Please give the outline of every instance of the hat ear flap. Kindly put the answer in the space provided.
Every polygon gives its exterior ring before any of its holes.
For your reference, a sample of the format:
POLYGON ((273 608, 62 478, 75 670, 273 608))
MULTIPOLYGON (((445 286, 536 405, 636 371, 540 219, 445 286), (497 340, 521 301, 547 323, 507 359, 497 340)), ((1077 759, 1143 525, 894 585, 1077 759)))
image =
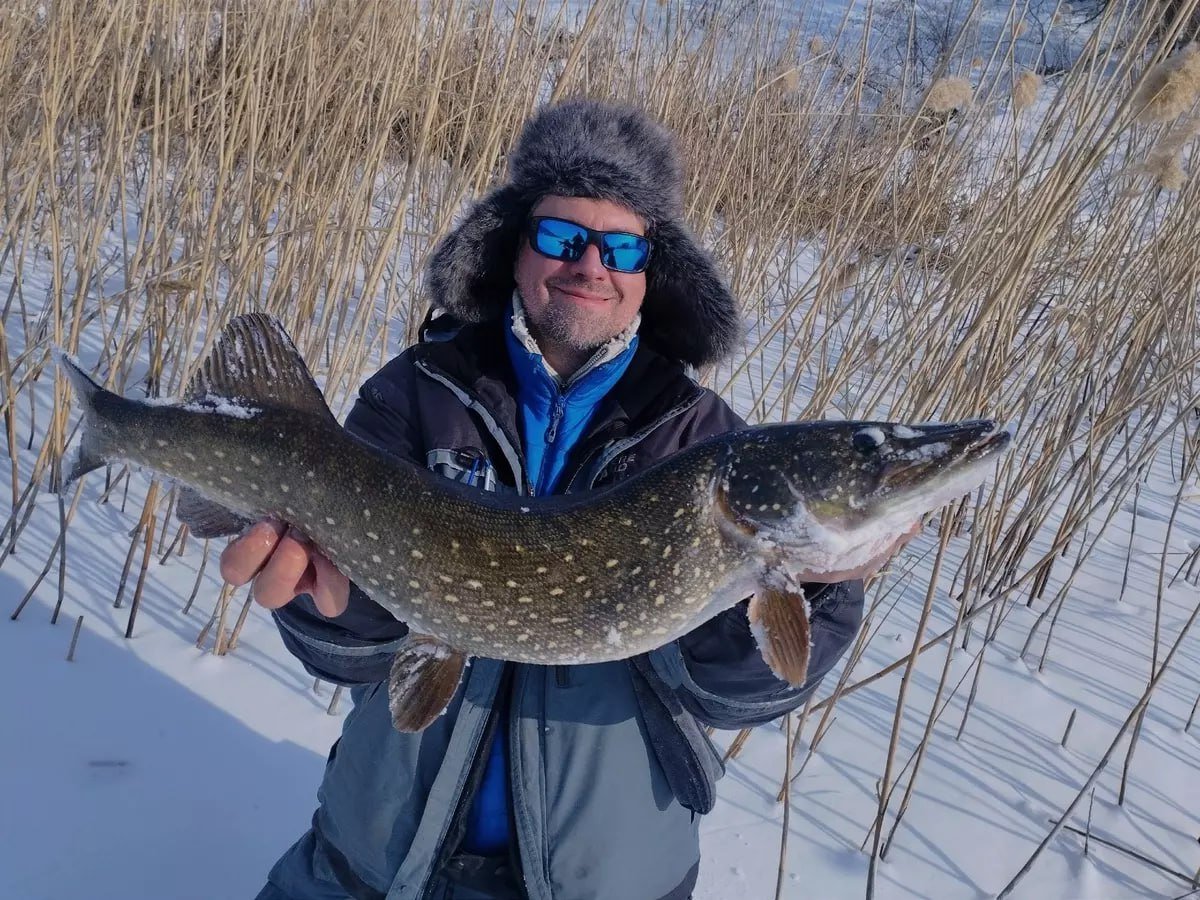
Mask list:
POLYGON ((444 236, 433 251, 427 267, 427 283, 433 305, 441 307, 461 321, 472 323, 501 318, 515 288, 514 267, 528 205, 523 191, 508 184, 493 191, 472 207, 460 224, 444 236))
POLYGON ((698 368, 717 362, 730 354, 742 340, 740 317, 736 302, 720 276, 711 258, 683 226, 666 221, 653 229, 654 249, 647 272, 647 290, 642 312, 641 337, 657 349, 698 368))

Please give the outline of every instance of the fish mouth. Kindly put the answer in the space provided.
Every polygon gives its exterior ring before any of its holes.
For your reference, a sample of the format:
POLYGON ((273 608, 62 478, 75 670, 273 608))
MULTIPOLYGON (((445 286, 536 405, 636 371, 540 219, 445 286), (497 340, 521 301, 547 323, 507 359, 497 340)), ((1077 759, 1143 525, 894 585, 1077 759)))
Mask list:
POLYGON ((914 487, 935 474, 948 476, 961 470, 971 468, 1005 450, 1012 441, 1012 432, 998 426, 994 420, 982 419, 955 423, 909 426, 897 435, 901 440, 886 461, 881 477, 881 485, 891 490, 914 487))

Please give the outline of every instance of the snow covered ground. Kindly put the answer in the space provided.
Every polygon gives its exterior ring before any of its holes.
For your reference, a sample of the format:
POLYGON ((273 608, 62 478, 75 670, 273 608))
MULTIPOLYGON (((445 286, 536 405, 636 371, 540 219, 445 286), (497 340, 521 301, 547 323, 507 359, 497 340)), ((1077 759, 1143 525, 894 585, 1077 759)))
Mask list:
MULTIPOLYGON (((48 624, 56 597, 51 577, 16 622, 0 622, 0 718, 4 723, 4 766, 0 768, 0 897, 11 900, 252 897, 272 861, 306 826, 326 753, 348 704, 329 716, 330 685, 314 695, 311 681, 284 651, 266 614, 254 607, 234 653, 218 658, 194 645, 218 592, 211 575, 190 615, 181 614, 200 562, 197 547, 152 569, 132 640, 123 639, 129 611, 111 605, 143 485, 131 489, 126 513, 85 499, 70 532, 71 577, 60 623, 48 624), (77 615, 86 621, 72 663, 64 660, 77 615)), ((988 656, 978 696, 962 739, 955 741, 979 640, 951 661, 950 687, 966 677, 937 727, 911 806, 879 875, 878 897, 974 898, 994 894, 1016 872, 1090 773, 1146 685, 1161 542, 1174 493, 1163 460, 1141 491, 1127 597, 1116 603, 1131 516, 1126 512, 1097 550, 1097 562, 1073 587, 1042 674, 1016 658, 1035 611, 1018 602, 988 656), (1072 709, 1079 710, 1066 750, 1058 744, 1072 709)), ((898 673, 840 701, 834 725, 794 785, 784 897, 860 896, 868 858, 858 850, 875 810, 874 786, 888 745, 898 673)), ((1091 830, 1189 875, 1199 866, 1200 724, 1182 730, 1200 685, 1200 640, 1192 638, 1158 689, 1145 721, 1124 807, 1115 805, 1122 753, 1096 785, 1091 830)), ((773 897, 783 810, 775 801, 784 767, 784 736, 777 726, 758 728, 720 786, 720 803, 703 824, 704 867, 698 898, 773 897)), ((1014 896, 1037 898, 1169 897, 1187 893, 1183 881, 1101 845, 1082 856, 1082 838, 1063 833, 1014 896)), ((46 496, 17 552, 0 569, 0 594, 8 614, 41 569, 57 525, 56 499, 46 496)), ((868 675, 909 651, 922 597, 905 589, 883 619, 855 676, 868 675)), ((924 726, 945 656, 940 648, 921 657, 910 691, 899 761, 907 760, 924 726)), ((1197 600, 1197 589, 1181 580, 1165 594, 1161 642, 1168 646, 1197 600)), ((1200 539, 1200 511, 1194 502, 1181 508, 1173 530, 1175 555, 1200 539)), ((900 568, 928 566, 932 538, 923 537, 904 554, 900 568)), ((953 625, 950 603, 939 595, 927 637, 953 625)), ((1071 821, 1084 828, 1086 805, 1071 821)))
MULTIPOLYGON (((98 483, 89 484, 69 533, 67 595, 58 625, 48 624, 57 597, 54 571, 15 621, 0 622, 0 721, 4 722, 4 763, 0 772, 0 899, 13 900, 252 897, 273 860, 307 825, 327 748, 337 736, 348 698, 329 716, 330 685, 317 694, 298 664, 286 654, 265 612, 253 606, 235 652, 218 658, 195 643, 218 595, 212 559, 193 611, 183 614, 202 555, 194 541, 183 556, 152 563, 132 641, 125 638, 132 582, 121 610, 111 605, 146 486, 141 477, 101 506, 98 483), (74 621, 85 619, 73 662, 65 661, 74 621)), ((961 740, 955 739, 981 646, 978 635, 950 661, 949 704, 937 725, 909 808, 877 880, 879 898, 970 898, 994 895, 1019 869, 1092 771, 1146 686, 1154 632, 1156 591, 1167 525, 1177 488, 1164 445, 1134 506, 1126 501, 1068 594, 1044 671, 1036 672, 1041 639, 1022 662, 1017 653, 1043 600, 1028 609, 1020 596, 987 654, 977 697, 961 740), (1131 527, 1134 532, 1125 599, 1117 603, 1131 527), (1058 744, 1072 711, 1078 712, 1066 749, 1058 744)), ((876 809, 875 784, 886 756, 900 672, 840 700, 833 725, 794 784, 783 895, 791 898, 861 896, 869 857, 859 850, 876 809)), ((1200 687, 1200 639, 1186 641, 1146 715, 1124 806, 1115 804, 1124 746, 1070 824, 1126 846, 1190 876, 1199 867, 1200 724, 1183 729, 1200 687)), ((700 900, 774 896, 783 810, 775 800, 784 770, 784 735, 776 725, 757 729, 722 781, 719 806, 704 822, 700 900)), ((1085 858, 1079 836, 1062 833, 1013 896, 1068 898, 1172 897, 1188 892, 1186 881, 1095 842, 1085 858)), ((855 681, 907 654, 914 639, 936 540, 930 533, 910 545, 880 589, 886 595, 872 623, 872 638, 850 681, 855 681)), ((38 577, 57 533, 57 500, 44 494, 16 551, 0 568, 0 597, 8 614, 38 577)), ((945 657, 945 644, 921 656, 910 685, 896 764, 908 760, 925 726, 945 657)), ((1200 509, 1194 487, 1175 515, 1167 557, 1167 578, 1200 538, 1200 509)), ((1197 588, 1180 579, 1164 591, 1160 645, 1165 652, 1198 600, 1197 588)), ((952 627, 954 612, 942 578, 925 638, 952 627)), ((33 297, 49 276, 29 258, 22 276, 33 297)), ((965 536, 950 541, 948 571, 965 546, 965 536)), ((820 696, 838 683, 835 671, 820 696)))
MULTIPOLYGON (((58 499, 43 494, 15 553, 0 564, 0 762, 0 900, 204 900, 253 897, 275 857, 307 827, 327 750, 339 732, 349 697, 328 715, 332 686, 314 684, 284 649, 266 613, 253 606, 234 652, 212 656, 212 632, 196 647, 220 590, 212 557, 191 613, 183 614, 201 563, 200 547, 151 565, 132 639, 125 639, 132 582, 121 610, 112 604, 147 483, 141 478, 98 505, 99 482, 88 484, 68 536, 68 578, 62 615, 51 625, 58 583, 53 569, 14 622, 7 619, 42 571, 58 532, 58 499), (78 616, 84 620, 72 663, 65 659, 78 616)), ((1032 608, 1018 595, 987 654, 968 722, 956 740, 983 644, 981 618, 967 647, 954 652, 942 708, 907 811, 876 880, 879 898, 973 898, 994 896, 1023 865, 1093 771, 1143 692, 1150 674, 1161 569, 1165 584, 1200 538, 1200 488, 1191 484, 1168 529, 1178 489, 1169 444, 1156 455, 1136 502, 1125 501, 1068 591, 1044 667, 1038 672, 1043 637, 1022 660, 1018 654, 1033 621, 1060 588, 1068 566, 1060 566, 1032 608), (1072 713, 1076 717, 1065 748, 1059 744, 1072 713), (1128 559, 1128 584, 1118 599, 1128 559)), ((1200 635, 1185 640, 1146 713, 1123 806, 1116 803, 1126 740, 1068 824, 1096 836, 1085 857, 1082 837, 1066 831, 1057 836, 1012 896, 1037 900, 1199 896, 1188 882, 1200 867, 1200 720, 1184 728, 1200 690, 1200 635), (1159 864, 1142 862, 1096 841, 1118 842, 1159 864)), ((869 856, 860 850, 877 807, 876 782, 884 768, 900 684, 899 670, 837 702, 832 725, 794 783, 782 894, 791 899, 856 897, 864 894, 869 856)), ((785 734, 773 724, 756 730, 721 782, 719 806, 702 824, 703 865, 697 900, 774 897, 784 810, 775 800, 784 772, 785 734)), ((938 539, 932 532, 911 543, 881 586, 869 644, 848 680, 853 684, 907 654, 914 643, 952 628, 955 611, 944 572, 923 634, 916 633, 938 539)), ((947 643, 922 654, 910 680, 896 760, 903 767, 921 740, 946 660, 947 643)), ((1200 599, 1200 589, 1180 578, 1161 593, 1160 661, 1200 599)), ((50 295, 46 257, 30 251, 19 273, 30 300, 50 295)), ((966 548, 966 535, 951 539, 943 569, 953 571, 966 548)), ((805 761, 820 713, 812 714, 794 759, 805 761)), ((125 288, 115 270, 91 289, 109 295, 125 288)), ((16 259, 0 262, 0 291, 17 276, 16 259)), ((41 423, 49 407, 49 383, 34 387, 41 423)), ((29 410, 19 408, 17 433, 30 434, 29 410)), ((1048 521, 1037 546, 1044 552, 1056 523, 1048 521)), ((841 669, 830 675, 818 698, 834 690, 841 669)), ((1049 18, 1054 4, 1042 4, 1029 18, 1049 18)), ((105 238, 116 259, 121 233, 105 238)), ((23 451, 19 463, 27 472, 35 454, 23 451)), ((239 591, 230 608, 236 617, 245 595, 239 591)), ((989 35, 1009 26, 997 15, 989 35)), ((10 347, 21 330, 8 324, 10 347)), ((136 208, 125 225, 136 230, 136 208)))

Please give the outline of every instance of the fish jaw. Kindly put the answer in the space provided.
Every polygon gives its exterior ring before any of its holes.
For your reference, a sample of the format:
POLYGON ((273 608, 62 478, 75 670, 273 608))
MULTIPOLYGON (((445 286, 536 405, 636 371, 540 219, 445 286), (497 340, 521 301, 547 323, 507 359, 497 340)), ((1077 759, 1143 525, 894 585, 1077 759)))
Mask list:
POLYGON ((1012 435, 988 422, 967 422, 936 426, 919 426, 921 431, 901 425, 863 426, 872 441, 884 441, 884 426, 908 439, 922 439, 913 449, 896 453, 889 459, 891 483, 881 479, 880 489, 856 502, 849 492, 838 492, 844 499, 837 503, 799 489, 784 471, 771 474, 782 481, 790 495, 784 514, 766 522, 738 509, 725 493, 726 483, 717 485, 716 507, 722 533, 758 558, 766 570, 786 573, 790 578, 804 580, 859 570, 884 556, 919 524, 924 516, 980 486, 999 455, 1009 445, 1012 435))

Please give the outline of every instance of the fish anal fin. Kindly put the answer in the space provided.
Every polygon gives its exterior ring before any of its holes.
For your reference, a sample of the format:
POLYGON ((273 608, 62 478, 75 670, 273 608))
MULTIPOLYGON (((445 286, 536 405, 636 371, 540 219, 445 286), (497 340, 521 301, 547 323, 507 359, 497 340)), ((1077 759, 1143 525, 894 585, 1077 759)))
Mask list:
POLYGON ((191 488, 180 487, 176 508, 176 517, 182 523, 188 526, 190 533, 194 536, 201 539, 215 538, 240 533, 249 525, 251 521, 218 504, 207 499, 191 488))
POLYGON ((388 686, 389 702, 395 728, 401 732, 419 732, 429 725, 446 709, 461 682, 466 660, 466 655, 431 636, 410 633, 394 657, 388 686))
POLYGON ((803 685, 807 679, 811 645, 807 603, 800 587, 785 587, 761 584, 749 603, 748 614, 749 622, 765 661, 775 675, 795 687, 803 685))
POLYGON ((295 410, 332 418, 321 392, 288 334, 276 318, 260 313, 250 313, 232 319, 222 332, 209 356, 204 360, 189 382, 184 395, 186 400, 202 401, 207 397, 217 397, 249 405, 295 410))

